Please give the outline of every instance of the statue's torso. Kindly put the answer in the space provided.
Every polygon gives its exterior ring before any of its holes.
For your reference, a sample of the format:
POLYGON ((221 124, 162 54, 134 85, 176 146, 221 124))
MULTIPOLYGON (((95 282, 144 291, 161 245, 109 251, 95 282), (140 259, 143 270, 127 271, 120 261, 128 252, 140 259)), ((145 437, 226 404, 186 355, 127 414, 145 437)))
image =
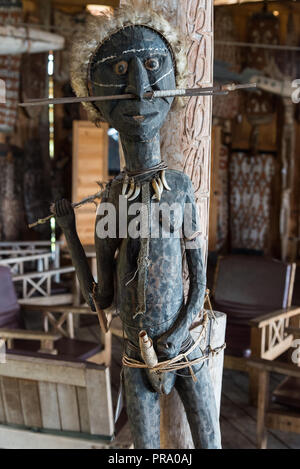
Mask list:
MULTIPOLYGON (((168 170, 166 176, 171 191, 164 190, 160 202, 160 208, 164 203, 169 206, 175 203, 177 208, 176 212, 170 211, 170 219, 171 233, 168 234, 167 226, 162 237, 161 226, 163 222, 161 216, 159 223, 160 227, 159 238, 150 237, 149 248, 149 264, 147 274, 147 283, 145 288, 146 306, 146 313, 135 315, 138 303, 139 275, 137 264, 140 248, 140 239, 133 239, 129 237, 119 239, 119 250, 116 263, 117 304, 126 334, 132 342, 138 344, 138 334, 142 329, 146 329, 149 335, 154 339, 170 329, 177 317, 183 302, 182 263, 182 250, 180 236, 174 237, 174 228, 182 227, 188 181, 188 177, 184 173, 168 170)), ((119 201, 122 185, 117 177, 110 190, 109 199, 115 205, 118 218, 119 201)), ((141 194, 139 198, 127 204, 141 202, 141 194)), ((128 218, 127 226, 136 215, 128 218)), ((150 204, 158 204, 153 200, 150 204)))

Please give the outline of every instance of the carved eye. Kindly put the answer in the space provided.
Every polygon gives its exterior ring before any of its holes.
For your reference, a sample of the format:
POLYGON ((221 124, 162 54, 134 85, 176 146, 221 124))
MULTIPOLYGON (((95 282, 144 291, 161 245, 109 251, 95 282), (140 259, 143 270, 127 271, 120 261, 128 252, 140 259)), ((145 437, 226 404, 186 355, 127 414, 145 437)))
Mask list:
POLYGON ((153 71, 158 70, 160 63, 159 65, 159 60, 156 58, 150 58, 145 61, 145 68, 150 71, 153 71))
POLYGON ((119 75, 124 75, 127 71, 128 67, 128 63, 125 61, 119 61, 114 67, 114 72, 119 75))

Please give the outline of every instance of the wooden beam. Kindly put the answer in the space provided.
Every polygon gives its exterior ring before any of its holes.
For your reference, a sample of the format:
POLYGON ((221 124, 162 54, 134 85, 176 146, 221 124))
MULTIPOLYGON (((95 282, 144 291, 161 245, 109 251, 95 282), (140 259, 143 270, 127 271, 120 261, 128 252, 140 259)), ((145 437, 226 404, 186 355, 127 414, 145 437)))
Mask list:
POLYGON ((62 7, 84 7, 88 4, 94 4, 105 5, 114 7, 118 7, 119 5, 119 0, 111 0, 95 1, 89 0, 91 1, 85 0, 52 0, 52 6, 53 8, 62 7))
POLYGON ((247 359, 248 366, 255 368, 259 370, 265 370, 269 372, 272 372, 285 375, 286 376, 292 376, 300 379, 300 368, 295 365, 277 361, 271 361, 260 359, 247 359))
POLYGON ((258 401, 257 428, 257 441, 259 449, 266 449, 267 445, 267 441, 266 420, 265 422, 266 417, 266 413, 268 404, 269 394, 269 373, 264 370, 260 370, 258 380, 259 384, 258 401))
POLYGON ((6 339, 15 339, 38 340, 50 340, 55 341, 62 337, 58 334, 55 334, 47 333, 39 331, 34 331, 19 329, 12 329, 0 328, 0 337, 6 339))
MULTIPOLYGON (((1 364, 0 371, 0 376, 5 377, 11 377, 23 379, 28 379, 28 376, 32 380, 54 383, 59 383, 85 387, 86 385, 86 369, 87 365, 83 363, 65 362, 60 360, 30 357, 15 355, 11 354, 7 354, 5 364, 1 364)), ((102 367, 98 366, 99 370, 102 367)))
POLYGON ((256 327, 261 328, 267 325, 271 322, 275 320, 275 319, 278 320, 282 318, 288 319, 289 318, 295 316, 299 314, 300 316, 300 308, 299 306, 295 306, 290 308, 273 311, 262 316, 260 316, 249 321, 249 324, 256 327))
POLYGON ((273 410, 275 411, 268 412, 266 418, 266 424, 268 428, 282 431, 300 433, 300 418, 299 414, 285 411, 277 411, 273 410))

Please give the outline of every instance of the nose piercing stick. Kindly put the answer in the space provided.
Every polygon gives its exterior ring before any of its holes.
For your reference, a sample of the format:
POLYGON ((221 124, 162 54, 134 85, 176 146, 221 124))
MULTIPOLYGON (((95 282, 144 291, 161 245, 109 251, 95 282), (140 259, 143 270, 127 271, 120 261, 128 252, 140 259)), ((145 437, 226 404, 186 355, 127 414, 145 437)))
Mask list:
MULTIPOLYGON (((230 84, 212 87, 166 90, 159 90, 146 92, 143 97, 144 99, 148 99, 168 97, 174 97, 178 96, 182 97, 201 96, 226 95, 230 92, 241 89, 256 88, 256 83, 238 84, 230 83, 230 84)), ((121 95, 99 96, 77 97, 70 97, 46 99, 32 99, 22 103, 19 103, 19 106, 24 107, 40 106, 42 105, 75 103, 86 102, 100 102, 114 100, 122 100, 135 99, 138 97, 133 94, 119 94, 121 95)))

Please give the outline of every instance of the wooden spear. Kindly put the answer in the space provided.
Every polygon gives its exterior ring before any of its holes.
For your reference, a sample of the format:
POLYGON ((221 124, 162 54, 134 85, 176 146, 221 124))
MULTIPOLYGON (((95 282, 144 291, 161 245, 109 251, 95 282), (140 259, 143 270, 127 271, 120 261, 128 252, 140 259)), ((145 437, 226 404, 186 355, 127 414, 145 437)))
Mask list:
MULTIPOLYGON (((96 198, 97 199, 101 199, 102 196, 105 190, 104 184, 100 182, 96 182, 101 188, 101 190, 96 193, 85 198, 78 202, 74 203, 71 204, 73 208, 77 208, 85 204, 90 203, 95 203, 96 198)), ((51 218, 55 216, 55 211, 54 204, 52 204, 50 208, 51 214, 44 218, 40 219, 33 223, 28 225, 30 229, 38 225, 43 224, 50 220, 51 218)))
MULTIPOLYGON (((187 89, 161 90, 148 92, 144 94, 143 98, 148 99, 167 97, 174 97, 178 96, 182 97, 201 96, 226 95, 230 92, 240 89, 256 88, 256 83, 240 84, 229 83, 231 84, 212 87, 195 88, 187 89)), ((55 104, 68 104, 86 102, 97 102, 113 100, 119 100, 136 99, 136 95, 132 94, 118 94, 120 95, 99 96, 77 97, 69 97, 46 99, 36 99, 28 100, 23 103, 19 103, 19 106, 24 107, 37 106, 55 104)))

